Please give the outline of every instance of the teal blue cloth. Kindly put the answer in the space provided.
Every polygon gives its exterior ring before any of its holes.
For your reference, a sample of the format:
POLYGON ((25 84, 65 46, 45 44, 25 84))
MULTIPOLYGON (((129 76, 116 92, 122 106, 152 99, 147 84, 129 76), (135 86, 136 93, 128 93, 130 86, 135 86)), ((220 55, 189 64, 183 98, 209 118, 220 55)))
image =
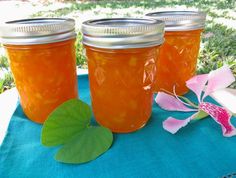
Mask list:
MULTIPOLYGON (((111 148, 104 154, 95 160, 86 164, 76 165, 72 165, 56 162, 53 158, 57 148, 46 148, 40 144, 40 134, 42 126, 28 120, 22 112, 22 109, 19 105, 11 119, 7 134, 0 148, 0 178, 97 178, 138 178, 175 177, 185 178, 204 177, 219 177, 236 172, 236 137, 226 138, 222 136, 222 132, 220 126, 209 117, 200 121, 194 122, 190 124, 175 135, 166 132, 162 127, 162 121, 171 115, 177 118, 187 117, 190 114, 185 114, 178 112, 168 112, 161 109, 154 103, 152 116, 146 126, 140 130, 136 132, 128 134, 114 134, 114 142, 111 148)), ((79 94, 81 99, 90 104, 90 96, 87 75, 79 76, 79 94)), ((193 94, 189 93, 188 98, 196 98, 193 94)))

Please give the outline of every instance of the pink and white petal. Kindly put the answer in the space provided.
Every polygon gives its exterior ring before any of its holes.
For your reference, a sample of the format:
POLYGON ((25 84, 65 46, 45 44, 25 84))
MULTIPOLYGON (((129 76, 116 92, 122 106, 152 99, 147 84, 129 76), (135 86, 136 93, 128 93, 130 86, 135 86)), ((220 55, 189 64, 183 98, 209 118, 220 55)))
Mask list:
POLYGON ((173 96, 165 93, 163 92, 158 92, 158 93, 155 99, 156 103, 163 109, 170 111, 182 111, 186 112, 197 111, 197 109, 188 108, 187 106, 186 106, 180 101, 173 96))
POLYGON ((207 82, 208 78, 208 74, 200 74, 202 75, 197 75, 193 77, 187 81, 186 82, 186 86, 196 94, 199 102, 200 102, 201 98, 202 91, 203 91, 207 82))
POLYGON ((210 94, 217 90, 222 89, 227 87, 235 81, 235 78, 230 69, 229 66, 226 65, 214 71, 211 71, 208 76, 208 82, 204 95, 203 99, 204 98, 210 94))
POLYGON ((168 117, 164 122, 163 120, 163 128, 169 132, 173 134, 174 134, 180 129, 183 127, 185 127, 191 120, 195 118, 196 114, 196 113, 186 119, 182 120, 176 119, 172 117, 168 117))
POLYGON ((199 104, 199 109, 209 114, 217 123, 221 125, 222 131, 224 136, 228 137, 236 135, 236 128, 231 124, 230 120, 232 115, 225 109, 219 106, 215 105, 211 103, 205 102, 203 102, 199 104))

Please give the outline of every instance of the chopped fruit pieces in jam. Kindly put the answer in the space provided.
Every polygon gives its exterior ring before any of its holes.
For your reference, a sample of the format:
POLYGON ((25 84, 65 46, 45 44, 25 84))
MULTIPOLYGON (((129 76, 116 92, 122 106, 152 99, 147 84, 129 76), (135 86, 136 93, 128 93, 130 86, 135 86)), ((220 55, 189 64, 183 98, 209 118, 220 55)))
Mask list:
POLYGON ((47 44, 33 45, 5 45, 9 59, 11 69, 13 73, 14 78, 20 97, 20 101, 23 109, 26 115, 32 120, 39 123, 43 123, 51 112, 59 105, 68 99, 77 98, 78 96, 77 86, 76 65, 75 57, 74 40, 69 40, 61 42, 47 44))
POLYGON ((187 87, 186 88, 185 82, 193 76, 195 75, 196 69, 197 59, 199 50, 200 42, 200 35, 203 30, 193 30, 193 31, 165 32, 165 41, 160 50, 160 54, 157 65, 157 76, 155 88, 155 91, 163 91, 163 89, 172 92, 175 85, 176 94, 181 95, 189 91, 187 87))
POLYGON ((102 125, 109 128, 114 132, 130 132, 138 129, 145 125, 151 114, 153 98, 153 86, 155 78, 156 68, 156 62, 159 51, 159 46, 146 48, 113 50, 102 49, 86 46, 86 53, 88 58, 88 62, 90 86, 92 102, 92 106, 95 118, 102 125))

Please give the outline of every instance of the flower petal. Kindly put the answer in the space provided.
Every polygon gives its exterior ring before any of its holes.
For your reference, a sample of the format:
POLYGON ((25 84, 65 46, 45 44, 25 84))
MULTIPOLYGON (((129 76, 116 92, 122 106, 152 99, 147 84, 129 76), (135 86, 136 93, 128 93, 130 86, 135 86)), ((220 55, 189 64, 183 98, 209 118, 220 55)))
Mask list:
POLYGON ((163 128, 169 132, 173 134, 174 134, 180 129, 183 127, 185 127, 191 120, 195 118, 195 115, 198 113, 196 113, 186 119, 182 120, 179 120, 172 117, 168 117, 163 123, 163 128))
POLYGON ((210 94, 217 90, 222 89, 227 87, 235 81, 235 78, 230 69, 227 65, 224 66, 216 70, 210 72, 208 76, 208 82, 207 87, 204 94, 204 98, 210 94))
POLYGON ((217 123, 221 125, 223 134, 224 136, 228 137, 236 135, 236 129, 230 122, 231 114, 225 109, 219 106, 215 105, 211 103, 205 102, 203 102, 199 104, 199 109, 209 114, 217 123))
POLYGON ((201 94, 204 89, 208 79, 208 74, 204 74, 200 75, 197 75, 193 77, 187 81, 186 82, 186 86, 196 94, 199 102, 200 102, 201 98, 201 94))
POLYGON ((192 109, 187 107, 181 102, 174 97, 174 96, 167 94, 163 92, 158 92, 158 93, 155 99, 156 103, 163 109, 171 111, 184 111, 186 112, 197 111, 196 109, 192 109))

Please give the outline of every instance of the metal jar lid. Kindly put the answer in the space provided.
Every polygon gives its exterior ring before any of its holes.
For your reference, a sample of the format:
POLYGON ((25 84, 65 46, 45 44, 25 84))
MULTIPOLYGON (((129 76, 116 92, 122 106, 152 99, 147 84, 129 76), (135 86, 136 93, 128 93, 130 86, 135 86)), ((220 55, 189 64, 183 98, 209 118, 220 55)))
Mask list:
POLYGON ((86 45, 100 48, 111 49, 117 49, 138 48, 149 47, 159 45, 163 43, 164 39, 163 40, 164 30, 164 22, 152 19, 146 19, 124 18, 114 18, 110 19, 91 20, 83 22, 82 27, 83 39, 83 43, 86 45))
POLYGON ((37 18, 35 19, 25 19, 13 21, 5 22, 6 23, 0 25, 0 42, 4 44, 25 45, 39 44, 43 44, 62 41, 77 37, 76 36, 76 34, 74 30, 75 23, 73 19, 61 18, 37 18))
POLYGON ((152 18, 154 19, 161 20, 165 21, 165 31, 182 31, 186 30, 186 31, 190 30, 203 29, 205 25, 206 15, 204 12, 196 11, 161 11, 163 12, 158 12, 150 13, 146 14, 146 17, 152 18))

